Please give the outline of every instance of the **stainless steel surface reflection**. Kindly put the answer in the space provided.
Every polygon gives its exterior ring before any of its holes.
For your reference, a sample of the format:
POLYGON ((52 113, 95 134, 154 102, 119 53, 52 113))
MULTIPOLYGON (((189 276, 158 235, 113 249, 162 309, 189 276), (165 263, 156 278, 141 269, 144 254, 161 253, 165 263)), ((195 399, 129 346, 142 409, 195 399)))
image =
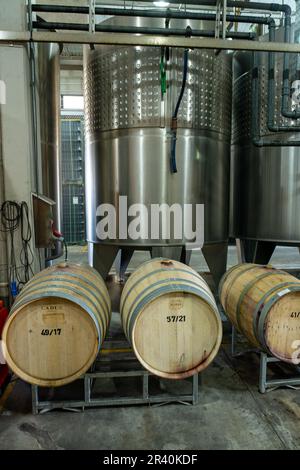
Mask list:
MULTIPOLYGON (((160 49, 152 48, 101 47, 94 50, 85 49, 84 76, 84 91, 85 95, 87 156, 86 173, 87 207, 87 237, 90 242, 99 243, 96 234, 96 208, 102 203, 115 204, 119 195, 128 195, 128 204, 139 203, 180 203, 205 203, 205 243, 226 241, 228 237, 229 166, 231 114, 231 57, 222 53, 216 56, 212 51, 190 51, 188 81, 178 119, 177 146, 176 150, 178 173, 173 175, 170 170, 170 132, 171 114, 179 94, 182 78, 183 50, 171 51, 169 64, 167 93, 162 101, 160 79, 160 49)), ((172 244, 175 240, 140 240, 134 241, 117 239, 110 242, 122 245, 135 245, 172 244)), ((185 243, 184 238, 179 244, 185 243)))
MULTIPOLYGON (((101 241, 97 236, 96 230, 97 224, 96 209, 100 204, 111 203, 118 209, 118 196, 128 196, 127 204, 145 203, 149 213, 151 204, 201 204, 205 204, 205 218, 204 222, 205 242, 203 252, 210 267, 219 277, 226 267, 229 208, 229 174, 231 123, 232 59, 229 53, 203 50, 189 50, 187 83, 178 115, 177 127, 176 156, 178 172, 173 174, 170 168, 171 146, 171 120, 182 85, 184 50, 175 48, 163 49, 157 47, 95 46, 95 49, 84 47, 84 91, 86 122, 86 153, 87 237, 90 244, 89 261, 105 276, 120 247, 122 251, 119 262, 124 275, 133 249, 150 249, 152 256, 166 256, 188 262, 184 247, 186 240, 184 234, 180 240, 173 236, 154 238, 148 228, 149 237, 142 237, 136 240, 119 238, 117 225, 117 238, 101 241), (163 54, 166 73, 166 92, 162 93, 161 60, 163 54)), ((176 22, 172 21, 172 27, 191 27, 199 29, 214 29, 212 24, 200 22, 176 22)), ((132 19, 126 18, 126 24, 164 26, 164 20, 132 19)), ((116 19, 108 19, 108 23, 121 21, 116 19)))

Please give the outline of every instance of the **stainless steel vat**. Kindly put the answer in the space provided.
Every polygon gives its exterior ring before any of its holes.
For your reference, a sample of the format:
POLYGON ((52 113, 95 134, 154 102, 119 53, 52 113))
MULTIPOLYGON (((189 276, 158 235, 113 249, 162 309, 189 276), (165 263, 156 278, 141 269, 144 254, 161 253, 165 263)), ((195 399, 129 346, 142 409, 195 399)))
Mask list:
MULTIPOLYGON (((171 117, 181 88, 184 50, 180 49, 170 49, 167 65, 167 91, 162 97, 160 70, 161 48, 98 46, 94 49, 84 48, 84 89, 86 124, 86 176, 87 238, 90 243, 90 261, 102 274, 106 275, 119 248, 123 249, 123 267, 130 258, 133 249, 150 249, 153 256, 166 255, 189 261, 183 249, 186 240, 145 239, 133 240, 115 239, 101 242, 96 235, 96 210, 99 205, 105 203, 116 205, 120 194, 128 197, 128 203, 163 204, 205 204, 205 242, 203 253, 216 280, 226 268, 227 241, 228 237, 230 142, 231 126, 231 92, 232 86, 231 55, 225 52, 189 50, 188 74, 186 88, 178 116, 178 124, 176 154, 178 173, 170 172, 171 117)), ((137 18, 134 24, 138 25, 141 19, 137 18)), ((196 24, 200 30, 204 24, 196 24)))
MULTIPOLYGON (((251 137, 251 79, 253 64, 252 54, 246 53, 239 53, 234 55, 233 64, 234 85, 233 90, 233 138, 231 176, 231 236, 241 240, 245 260, 250 262, 267 263, 272 255, 276 245, 300 245, 300 148, 295 146, 263 147, 257 147, 253 145, 251 137)), ((292 140, 299 140, 299 135, 293 132, 285 132, 273 133, 267 129, 267 54, 261 54, 259 72, 260 116, 258 125, 260 136, 283 141, 292 140)), ((282 78, 282 57, 278 56, 276 61, 275 76, 277 84, 274 115, 276 125, 294 125, 298 122, 283 118, 280 113, 282 78)), ((291 83, 296 77, 295 59, 291 57, 291 83)))

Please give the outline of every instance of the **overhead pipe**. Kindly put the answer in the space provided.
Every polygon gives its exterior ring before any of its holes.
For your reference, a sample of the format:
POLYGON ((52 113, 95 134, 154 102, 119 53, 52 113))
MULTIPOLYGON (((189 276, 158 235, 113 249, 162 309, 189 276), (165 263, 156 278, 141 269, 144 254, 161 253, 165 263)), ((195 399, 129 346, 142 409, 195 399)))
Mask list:
MULTIPOLYGON (((156 11, 142 10, 134 10, 111 8, 112 9, 96 7, 96 14, 113 14, 123 16, 167 17, 193 19, 214 20, 216 14, 202 13, 188 13, 189 18, 186 12, 171 12, 171 10, 160 10, 156 11)), ((288 5, 272 3, 263 3, 253 2, 246 4, 242 1, 235 1, 227 0, 227 6, 230 7, 263 11, 282 12, 285 16, 285 43, 291 43, 291 9, 288 5)), ((269 53, 269 60, 268 105, 268 129, 274 132, 283 131, 296 131, 299 129, 295 126, 274 126, 274 96, 271 96, 271 89, 275 89, 274 80, 270 71, 272 64, 275 60, 274 53, 269 53)), ((289 56, 285 52, 284 57, 282 105, 281 110, 282 115, 289 118, 295 118, 300 117, 300 114, 295 111, 288 111, 289 95, 289 56)), ((81 7, 46 5, 32 5, 33 11, 37 11, 79 13, 88 13, 88 7, 81 7)), ((226 21, 248 23, 267 24, 272 27, 273 19, 267 18, 247 16, 226 15, 226 21)), ((124 32, 133 33, 138 32, 131 29, 127 30, 123 27, 117 30, 110 29, 109 25, 105 25, 107 29, 100 29, 96 28, 96 31, 124 32)), ((158 28, 149 30, 149 29, 136 28, 143 34, 159 34, 166 35, 158 28)), ((186 33, 181 30, 172 29, 167 32, 171 35, 182 35, 186 33)), ((206 0, 200 3, 203 6, 216 5, 215 1, 206 0)), ((69 29, 84 30, 81 27, 86 25, 74 25, 69 29)), ((56 29, 65 29, 64 23, 57 23, 56 29)), ((211 36, 210 32, 198 32, 203 36, 211 36)), ((199 5, 198 1, 190 1, 189 4, 199 5)), ((231 33, 229 37, 240 37, 240 33, 236 36, 231 33)), ((176 0, 171 3, 177 4, 182 2, 176 0)), ((195 30, 192 35, 198 35, 195 30)), ((49 29, 44 27, 43 29, 49 29)))
MULTIPOLYGON (((101 24, 95 26, 96 32, 128 33, 133 34, 145 34, 167 36, 186 36, 186 29, 170 28, 167 29, 161 28, 136 27, 108 25, 101 24)), ((64 30, 85 31, 89 31, 89 25, 87 24, 43 22, 35 21, 33 23, 33 27, 38 29, 55 30, 64 30)), ((206 37, 214 37, 214 31, 198 30, 194 30, 190 27, 189 32, 189 36, 206 37)), ((233 32, 228 33, 228 37, 243 39, 254 39, 255 33, 233 32)))
MULTIPOLYGON (((259 97, 258 79, 259 61, 257 52, 253 52, 252 86, 252 101, 251 124, 253 138, 252 141, 256 147, 265 147, 300 146, 300 141, 272 140, 260 137, 258 126, 258 119, 260 106, 259 97)), ((272 80, 274 76, 274 53, 269 53, 268 99, 267 124, 268 129, 273 132, 283 131, 287 132, 292 130, 297 132, 300 129, 293 127, 293 129, 282 126, 274 126, 274 97, 275 93, 274 86, 274 80, 272 85, 272 80)), ((274 36, 274 28, 271 26, 269 33, 270 41, 274 36)))
MULTIPOLYGON (((274 122, 275 106, 275 95, 276 91, 275 84, 275 53, 269 53, 268 56, 268 64, 269 62, 268 71, 268 129, 273 132, 300 132, 300 126, 293 126, 295 125, 287 126, 276 126, 274 122)), ((269 34, 269 39, 271 42, 275 40, 275 26, 270 27, 269 34)), ((286 84, 282 87, 286 87, 286 84)))
MULTIPOLYGON (((291 16, 292 12, 290 6, 285 4, 277 4, 273 3, 269 4, 265 3, 252 2, 246 6, 244 2, 240 1, 234 1, 228 0, 227 5, 230 7, 246 8, 248 9, 278 12, 284 13, 285 17, 284 25, 285 33, 284 39, 286 43, 291 43, 291 16)), ((269 55, 269 66, 268 89, 268 130, 275 132, 296 132, 300 131, 300 126, 275 126, 274 121, 275 101, 274 103, 275 85, 274 78, 275 62, 275 55, 271 52, 269 55)), ((295 119, 300 118, 300 112, 288 110, 290 86, 289 81, 289 56, 286 52, 284 55, 283 74, 282 102, 281 109, 281 114, 285 117, 295 119)), ((300 145, 298 141, 291 142, 291 141, 280 142, 266 143, 260 139, 256 140, 254 136, 254 143, 261 145, 268 145, 275 146, 279 145, 296 146, 300 145)), ((271 25, 269 32, 273 42, 275 39, 275 30, 271 25)), ((253 79, 258 81, 258 75, 253 79)), ((255 86, 256 93, 258 94, 258 91, 255 86)))
MULTIPOLYGON (((199 5, 199 0, 192 0, 185 2, 181 0, 170 0, 170 5, 181 5, 183 2, 187 5, 204 6, 216 6, 216 0, 209 0, 201 1, 201 5, 199 5)), ((32 11, 46 12, 45 8, 50 8, 52 7, 56 9, 60 9, 60 13, 66 7, 61 5, 50 5, 36 4, 32 6, 32 11)), ((86 9, 88 12, 88 7, 82 6, 68 6, 68 8, 72 8, 74 10, 72 13, 86 14, 86 9)), ((141 2, 149 3, 153 4, 153 0, 130 0, 133 2, 141 2)), ((59 12, 56 10, 47 10, 47 12, 59 12)), ((97 11, 98 7, 96 7, 96 14, 98 14, 97 11)))
MULTIPOLYGON (((277 4, 273 3, 269 4, 265 3, 252 2, 246 5, 243 1, 232 1, 228 0, 227 4, 228 6, 258 10, 266 10, 276 12, 280 12, 284 13, 285 17, 284 22, 284 29, 285 31, 284 42, 291 43, 291 16, 292 12, 290 6, 286 4, 277 4)), ((290 83, 289 76, 289 55, 285 52, 283 62, 283 78, 282 95, 281 112, 282 116, 292 119, 296 119, 300 118, 300 111, 293 111, 289 110, 290 83)), ((289 126, 282 126, 282 127, 279 131, 289 130, 289 126)), ((294 130, 298 130, 296 126, 290 126, 294 130)), ((300 72, 298 69, 298 75, 300 72)))
MULTIPOLYGON (((289 58, 288 54, 284 54, 283 73, 282 99, 281 114, 285 117, 293 119, 297 119, 300 118, 300 111, 295 111, 289 110, 290 87, 289 66, 289 58)), ((291 43, 291 17, 286 16, 285 21, 285 43, 291 43)), ((297 69, 297 75, 299 75, 300 71, 297 69)))
MULTIPOLYGON (((193 12, 173 11, 169 9, 150 10, 134 9, 96 7, 95 11, 97 15, 106 15, 130 17, 140 17, 178 19, 189 19, 194 20, 215 21, 216 17, 215 13, 203 13, 193 12)), ((86 7, 63 6, 59 5, 44 5, 36 4, 32 6, 32 10, 36 12, 58 13, 79 14, 88 14, 90 8, 86 7)), ((233 22, 261 24, 265 24, 268 19, 258 16, 246 15, 242 16, 230 14, 226 14, 226 21, 233 22)))
MULTIPOLYGON (((258 85, 259 73, 258 75, 259 67, 259 63, 258 54, 254 51, 253 60, 252 85, 252 122, 253 144, 258 147, 271 146, 277 147, 282 146, 300 146, 300 141, 293 140, 295 141, 278 140, 272 141, 267 138, 261 138, 258 129, 260 103, 259 102, 259 89, 258 85)), ((267 123, 267 128, 272 132, 300 132, 300 126, 276 126, 274 121, 275 109, 275 53, 271 52, 268 55, 268 74, 267 123)), ((269 22, 269 41, 272 42, 275 40, 275 24, 274 20, 269 22)))

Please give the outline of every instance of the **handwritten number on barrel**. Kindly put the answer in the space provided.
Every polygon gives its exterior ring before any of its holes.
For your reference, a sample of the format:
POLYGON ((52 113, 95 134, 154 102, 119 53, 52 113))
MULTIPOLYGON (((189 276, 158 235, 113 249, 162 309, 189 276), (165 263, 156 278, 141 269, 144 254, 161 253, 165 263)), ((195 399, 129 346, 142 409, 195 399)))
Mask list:
POLYGON ((170 322, 185 322, 186 318, 186 316, 185 315, 181 315, 179 316, 168 316, 166 317, 167 319, 168 324, 170 322))
POLYGON ((41 334, 41 335, 45 336, 58 335, 58 337, 61 333, 61 328, 58 328, 54 329, 50 329, 52 330, 46 329, 42 329, 41 334))

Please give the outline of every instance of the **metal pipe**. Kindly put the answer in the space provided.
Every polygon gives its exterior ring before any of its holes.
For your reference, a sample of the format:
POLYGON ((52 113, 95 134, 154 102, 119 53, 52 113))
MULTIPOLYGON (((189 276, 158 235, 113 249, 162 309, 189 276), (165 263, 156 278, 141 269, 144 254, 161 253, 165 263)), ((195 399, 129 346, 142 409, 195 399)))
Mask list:
MULTIPOLYGON (((291 15, 291 10, 290 6, 286 4, 274 3, 269 3, 249 2, 233 0, 228 0, 227 2, 227 6, 229 7, 245 9, 256 10, 268 11, 277 12, 282 12, 286 14, 287 15, 291 15)), ((200 3, 204 4, 207 2, 202 2, 200 3)))
MULTIPOLYGON (((251 118, 253 139, 252 140, 253 144, 258 147, 263 147, 300 146, 300 141, 292 141, 280 140, 272 141, 267 138, 260 138, 258 127, 259 118, 258 120, 260 106, 259 97, 258 77, 259 65, 259 61, 258 54, 254 51, 253 58, 252 83, 252 109, 251 118)), ((275 126, 274 121, 275 103, 274 99, 275 95, 275 56, 272 51, 268 56, 268 99, 267 122, 268 129, 272 132, 289 132, 293 131, 296 132, 300 131, 300 128, 295 126, 275 126)), ((271 24, 269 27, 269 41, 272 42, 275 38, 275 24, 271 24)))
MULTIPOLYGON (((277 4, 273 3, 269 4, 265 3, 251 2, 251 4, 247 5, 246 8, 258 10, 278 11, 284 13, 285 17, 284 24, 285 35, 284 39, 285 43, 291 43, 291 16, 292 12, 290 6, 286 4, 277 4)), ((283 65, 283 78, 282 95, 281 114, 285 117, 289 118, 294 119, 300 118, 300 112, 295 110, 290 112, 289 108, 289 96, 290 92, 289 73, 289 56, 286 54, 284 54, 283 65)), ((237 6, 235 7, 245 8, 245 3, 242 1, 234 1, 228 0, 228 6, 237 6)), ((281 131, 288 130, 288 126, 282 126, 277 130, 281 131)), ((298 130, 296 126, 293 126, 293 130, 298 130)))
MULTIPOLYGON (((214 0, 209 0, 201 1, 201 5, 199 5, 199 0, 190 0, 186 2, 184 2, 181 0, 170 0, 171 5, 176 5, 184 3, 187 5, 194 5, 198 6, 198 7, 203 5, 206 6, 216 6, 216 1, 214 0)), ((37 3, 36 5, 33 5, 33 11, 42 11, 46 11, 41 9, 44 7, 45 6, 37 3)), ((72 6, 72 8, 77 9, 79 13, 87 13, 83 9, 87 7, 78 7, 72 6)), ((146 3, 150 3, 153 4, 153 0, 132 0, 133 2, 135 1, 140 3, 142 1, 146 3)), ((53 5, 53 8, 64 8, 64 6, 57 5, 53 5)), ((47 7, 51 8, 51 5, 45 5, 46 8, 47 7)), ((52 10, 51 12, 55 12, 57 11, 52 10)), ((50 12, 48 9, 47 12, 50 12)))
MULTIPOLYGON (((170 28, 166 29, 162 28, 134 27, 109 25, 99 24, 101 25, 94 25, 97 32, 125 33, 136 34, 154 35, 167 36, 186 36, 187 34, 186 29, 170 28)), ((88 24, 42 22, 37 21, 33 23, 33 27, 39 29, 54 30, 62 30, 87 31, 90 29, 88 24)), ((214 37, 214 32, 205 30, 194 30, 189 27, 189 36, 202 37, 214 37)), ((255 35, 253 33, 235 32, 228 33, 228 37, 244 39, 253 39, 255 35)))
MULTIPOLYGON (((268 55, 268 98, 267 125, 268 129, 272 132, 300 132, 300 126, 276 126, 274 122, 275 106, 275 95, 276 91, 275 86, 275 54, 271 52, 268 55)), ((269 41, 271 42, 275 40, 275 25, 269 25, 269 41)), ((282 69, 285 70, 285 65, 282 69)), ((284 55, 287 56, 287 54, 284 55)), ((283 107, 283 101, 282 104, 283 107)))
MULTIPOLYGON (((119 16, 132 17, 166 18, 175 19, 191 19, 200 20, 215 21, 216 16, 215 13, 205 13, 178 11, 173 11, 169 9, 152 10, 132 9, 111 8, 101 7, 96 7, 95 11, 97 15, 119 16)), ((40 12, 66 13, 73 14, 75 13, 88 14, 88 7, 80 7, 52 5, 33 5, 33 11, 40 12)), ((230 14, 226 14, 226 21, 231 22, 267 24, 270 18, 266 18, 258 16, 246 15, 242 16, 230 14)))
MULTIPOLYGON (((283 5, 278 3, 264 3, 239 1, 227 0, 227 6, 233 8, 239 8, 253 10, 273 11, 280 12, 285 12, 291 8, 287 5, 283 5)), ((59 12, 63 13, 66 12, 70 13, 89 14, 89 8, 84 6, 71 6, 53 5, 33 4, 32 7, 32 11, 39 12, 53 12, 51 13, 59 12)), ((186 5, 207 6, 216 6, 216 0, 209 0, 201 1, 201 4, 199 4, 199 0, 191 0, 186 2, 185 1, 186 5)), ((181 0, 170 0, 171 5, 180 4, 185 3, 181 0)), ((101 14, 97 12, 102 7, 96 7, 96 14, 101 14)), ((153 0, 143 0, 145 2, 153 3, 153 0)), ((141 0, 131 0, 134 2, 141 1, 141 0)))
MULTIPOLYGON (((284 117, 295 119, 300 118, 300 111, 295 110, 293 111, 289 110, 290 83, 289 70, 289 56, 286 54, 284 54, 283 73, 282 97, 281 112, 284 117)), ((285 21, 285 42, 290 44, 291 40, 291 17, 286 16, 285 21)), ((299 70, 296 71, 299 73, 299 70)))

